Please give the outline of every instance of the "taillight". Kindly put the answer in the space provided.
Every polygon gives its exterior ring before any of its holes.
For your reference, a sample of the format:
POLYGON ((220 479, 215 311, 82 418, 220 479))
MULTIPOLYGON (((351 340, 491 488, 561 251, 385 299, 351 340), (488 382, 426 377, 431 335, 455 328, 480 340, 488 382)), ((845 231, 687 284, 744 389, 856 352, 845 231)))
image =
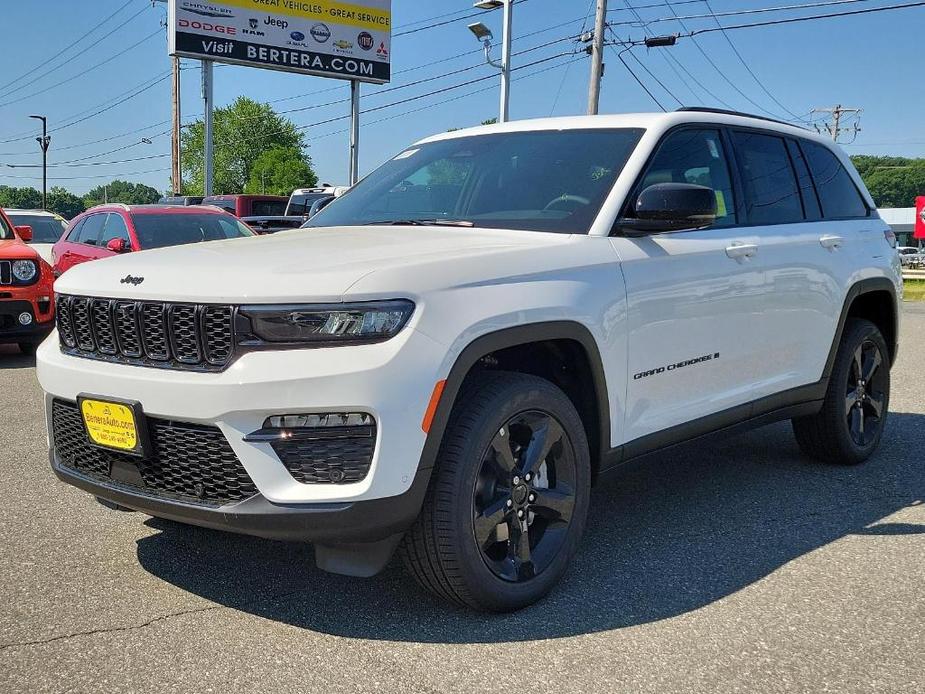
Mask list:
POLYGON ((887 242, 891 248, 897 248, 897 239, 895 234, 892 229, 884 230, 884 236, 887 242))

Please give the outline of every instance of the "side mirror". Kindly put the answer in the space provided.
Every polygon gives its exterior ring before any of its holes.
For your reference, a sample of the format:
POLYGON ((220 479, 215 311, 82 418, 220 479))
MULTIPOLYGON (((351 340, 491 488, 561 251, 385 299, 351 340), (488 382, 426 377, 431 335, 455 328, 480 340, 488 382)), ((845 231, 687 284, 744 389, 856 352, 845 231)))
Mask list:
POLYGON ((308 212, 307 219, 311 219, 313 217, 326 206, 335 200, 335 196, 331 195, 319 199, 313 202, 308 212))
POLYGON ((120 238, 112 238, 107 242, 106 247, 108 250, 117 253, 122 253, 130 250, 124 239, 120 238))
POLYGON ((31 226, 27 225, 21 225, 15 227, 15 231, 22 241, 27 242, 31 242, 33 237, 33 231, 31 226))
POLYGON ((635 217, 618 219, 618 224, 627 236, 642 236, 650 234, 695 229, 710 226, 716 219, 716 195, 713 189, 703 186, 684 183, 658 183, 645 188, 639 195, 634 203, 635 217))

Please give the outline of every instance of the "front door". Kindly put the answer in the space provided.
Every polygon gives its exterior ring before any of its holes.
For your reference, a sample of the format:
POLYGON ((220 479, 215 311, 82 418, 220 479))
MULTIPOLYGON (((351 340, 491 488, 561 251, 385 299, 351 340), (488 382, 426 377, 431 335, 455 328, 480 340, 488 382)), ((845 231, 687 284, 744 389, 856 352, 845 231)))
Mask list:
POLYGON ((717 199, 717 219, 711 228, 636 238, 616 236, 610 240, 620 259, 627 293, 628 370, 624 433, 628 456, 651 445, 666 444, 696 433, 696 420, 750 402, 756 377, 762 372, 762 351, 755 325, 762 320, 761 307, 767 282, 761 266, 758 237, 750 228, 738 226, 738 215, 734 198, 728 142, 718 129, 699 127, 674 130, 661 141, 635 192, 655 183, 676 182, 699 184, 714 189, 717 199))

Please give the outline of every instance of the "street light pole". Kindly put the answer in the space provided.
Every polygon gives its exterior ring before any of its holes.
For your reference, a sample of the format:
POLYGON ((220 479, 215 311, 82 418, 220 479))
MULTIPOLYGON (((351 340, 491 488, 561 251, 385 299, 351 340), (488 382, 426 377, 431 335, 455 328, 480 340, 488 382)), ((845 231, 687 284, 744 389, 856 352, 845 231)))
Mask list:
POLYGON ((492 34, 485 25, 479 22, 469 26, 470 31, 483 43, 487 62, 491 65, 501 70, 501 87, 499 117, 499 122, 508 122, 509 116, 511 58, 512 26, 512 11, 514 0, 479 0, 472 5, 477 9, 489 10, 503 8, 502 43, 502 54, 500 63, 493 61, 490 56, 492 34))
POLYGON ((42 121, 42 136, 36 138, 42 151, 43 159, 42 167, 43 171, 42 209, 47 209, 47 152, 50 144, 51 138, 47 133, 47 118, 42 115, 31 115, 28 117, 42 121))

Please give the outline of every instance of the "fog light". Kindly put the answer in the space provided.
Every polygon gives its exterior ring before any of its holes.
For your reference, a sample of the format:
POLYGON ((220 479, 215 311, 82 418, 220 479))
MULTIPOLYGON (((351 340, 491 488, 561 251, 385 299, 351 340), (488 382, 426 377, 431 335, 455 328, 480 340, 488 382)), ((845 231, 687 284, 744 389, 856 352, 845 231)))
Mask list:
POLYGON ((269 417, 264 424, 265 428, 279 429, 302 428, 320 428, 354 426, 370 426, 373 422, 372 416, 365 413, 323 413, 317 414, 280 415, 269 417))
POLYGON ((31 314, 27 312, 22 312, 18 317, 19 323, 24 326, 27 326, 31 324, 33 320, 33 318, 31 314))

